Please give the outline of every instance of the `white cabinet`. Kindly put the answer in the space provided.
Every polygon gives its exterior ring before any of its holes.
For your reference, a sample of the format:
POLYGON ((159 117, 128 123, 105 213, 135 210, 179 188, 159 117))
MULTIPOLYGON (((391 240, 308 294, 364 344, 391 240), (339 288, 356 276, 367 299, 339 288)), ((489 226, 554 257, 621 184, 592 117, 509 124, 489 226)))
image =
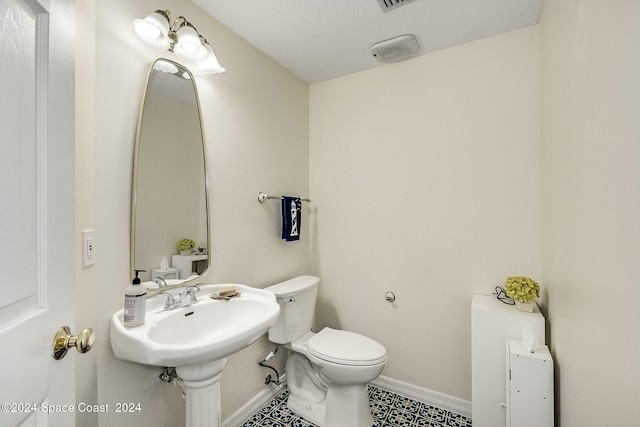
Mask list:
POLYGON ((520 311, 512 305, 504 304, 494 296, 486 295, 474 295, 471 308, 472 348, 472 419, 473 427, 499 427, 506 426, 506 407, 507 403, 506 392, 507 383, 505 350, 507 339, 521 340, 523 327, 530 325, 541 345, 545 343, 545 320, 536 305, 532 314, 520 311))
POLYGON ((508 378, 506 390, 507 400, 506 427, 553 427, 554 421, 553 361, 547 346, 540 346, 532 353, 524 349, 521 340, 507 340, 506 374, 508 378))
POLYGON ((208 260, 208 255, 172 255, 172 267, 179 271, 179 279, 183 280, 189 278, 193 273, 202 274, 206 266, 204 261, 208 260))

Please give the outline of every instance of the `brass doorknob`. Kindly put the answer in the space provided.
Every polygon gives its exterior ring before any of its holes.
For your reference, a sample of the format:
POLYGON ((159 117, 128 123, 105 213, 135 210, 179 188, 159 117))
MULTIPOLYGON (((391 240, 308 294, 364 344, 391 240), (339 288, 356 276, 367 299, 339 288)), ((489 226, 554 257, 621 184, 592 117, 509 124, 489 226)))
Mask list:
POLYGON ((79 353, 87 353, 92 347, 95 340, 95 334, 91 328, 84 329, 78 336, 72 336, 69 326, 64 326, 59 328, 54 337, 52 345, 53 345, 53 357, 57 360, 64 358, 69 348, 75 347, 79 353))

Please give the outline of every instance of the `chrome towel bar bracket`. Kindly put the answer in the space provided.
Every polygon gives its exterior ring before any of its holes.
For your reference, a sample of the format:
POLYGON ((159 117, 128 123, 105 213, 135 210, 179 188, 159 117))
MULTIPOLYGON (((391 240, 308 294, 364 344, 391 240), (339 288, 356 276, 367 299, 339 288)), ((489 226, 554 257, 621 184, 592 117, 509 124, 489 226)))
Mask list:
MULTIPOLYGON (((259 192, 257 196, 259 202, 262 203, 268 199, 275 199, 279 200, 282 199, 282 196, 270 196, 263 192, 259 192)), ((308 198, 300 198, 301 201, 309 202, 312 201, 308 198)))

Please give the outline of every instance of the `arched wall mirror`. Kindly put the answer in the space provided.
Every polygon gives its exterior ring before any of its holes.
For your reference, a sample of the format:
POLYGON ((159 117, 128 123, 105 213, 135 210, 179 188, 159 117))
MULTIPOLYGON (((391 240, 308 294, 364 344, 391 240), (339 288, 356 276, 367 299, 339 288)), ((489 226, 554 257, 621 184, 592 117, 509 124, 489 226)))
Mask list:
POLYGON ((198 94, 193 77, 189 71, 178 63, 164 59, 157 59, 150 69, 140 110, 134 156, 131 228, 131 270, 146 270, 139 275, 143 282, 153 280, 159 282, 158 276, 172 286, 196 280, 209 268, 209 224, 205 148, 198 94), (179 252, 177 243, 183 239, 190 239, 196 246, 190 250, 179 252))

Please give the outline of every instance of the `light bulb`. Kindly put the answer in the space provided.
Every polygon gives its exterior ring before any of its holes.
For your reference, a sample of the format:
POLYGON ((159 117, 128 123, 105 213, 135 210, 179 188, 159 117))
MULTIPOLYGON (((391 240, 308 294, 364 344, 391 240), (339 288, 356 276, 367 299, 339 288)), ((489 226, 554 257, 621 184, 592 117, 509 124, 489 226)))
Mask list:
POLYGON ((132 27, 135 33, 145 39, 155 39, 159 37, 162 31, 157 26, 142 19, 137 19, 132 22, 132 27))
POLYGON ((161 11, 157 11, 148 15, 143 19, 135 19, 131 25, 132 29, 138 38, 143 42, 154 49, 160 51, 164 51, 168 49, 170 41, 168 37, 169 27, 168 17, 161 11))
POLYGON ((208 54, 207 50, 200 41, 199 35, 193 27, 189 25, 184 25, 176 32, 177 40, 176 44, 174 47, 174 53, 182 59, 197 62, 204 60, 208 54))

